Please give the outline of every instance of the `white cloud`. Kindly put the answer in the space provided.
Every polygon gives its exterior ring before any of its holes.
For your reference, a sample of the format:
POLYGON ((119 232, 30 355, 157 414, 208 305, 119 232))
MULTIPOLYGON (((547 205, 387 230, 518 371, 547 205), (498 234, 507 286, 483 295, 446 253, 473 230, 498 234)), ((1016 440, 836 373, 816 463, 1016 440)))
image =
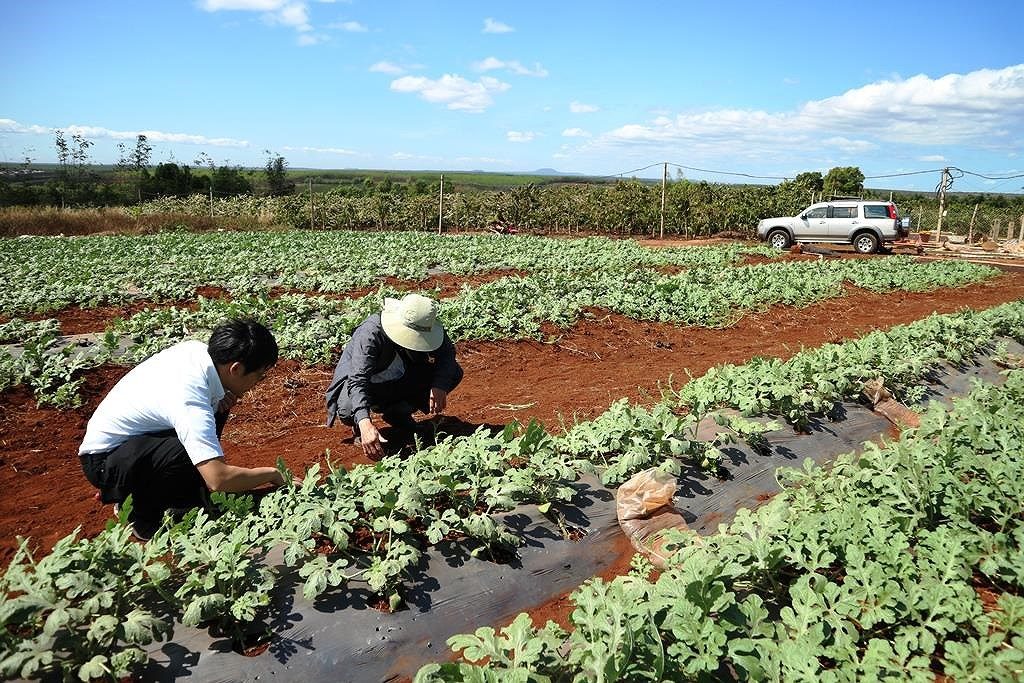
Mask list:
POLYGON ((879 148, 877 144, 863 140, 853 140, 840 136, 834 136, 821 141, 823 146, 830 148, 834 148, 849 154, 865 152, 879 148))
MULTIPOLYGON (((208 12, 231 11, 242 11, 259 12, 266 23, 273 25, 282 25, 292 28, 300 33, 307 33, 313 31, 313 27, 310 22, 308 4, 305 0, 200 0, 199 7, 208 12)), ((300 36, 299 45, 311 45, 326 41, 324 36, 316 36, 312 38, 305 38, 300 36)))
POLYGON ((918 161, 927 162, 943 162, 947 160, 943 155, 935 154, 933 155, 926 155, 918 157, 918 161))
POLYGON ((310 46, 319 44, 331 40, 328 36, 310 33, 300 33, 297 38, 297 44, 301 46, 310 46))
POLYGON ((300 31, 308 31, 312 29, 309 23, 309 19, 308 10, 305 4, 301 3, 287 4, 271 16, 278 22, 296 29, 300 31))
POLYGON ((512 162, 508 159, 490 157, 480 157, 463 156, 455 158, 454 162, 460 164, 487 165, 491 164, 496 165, 508 165, 512 162))
POLYGON ((577 137, 582 138, 591 137, 591 133, 583 129, 579 128, 570 128, 563 130, 562 137, 577 137))
POLYGON ((36 125, 24 125, 10 119, 0 119, 0 132, 50 135, 60 128, 69 137, 77 134, 89 139, 96 138, 118 140, 135 140, 138 135, 145 135, 149 142, 165 142, 224 147, 246 148, 251 144, 247 141, 227 138, 211 138, 197 134, 177 133, 149 130, 127 131, 117 131, 95 126, 86 126, 74 124, 60 127, 48 127, 36 125))
POLYGON ((572 113, 589 113, 598 111, 600 109, 595 105, 586 104, 574 100, 570 105, 569 108, 572 113))
POLYGON ((405 73, 405 69, 388 61, 380 61, 370 66, 368 71, 396 75, 405 73))
POLYGON ((485 76, 478 81, 474 82, 457 75, 447 74, 436 80, 423 77, 406 76, 392 81, 390 87, 393 91, 419 94, 422 99, 432 103, 445 104, 448 109, 479 113, 484 111, 493 104, 492 94, 510 89, 509 85, 494 78, 485 76))
POLYGON ((509 131, 506 133, 507 141, 515 143, 521 143, 530 142, 535 139, 537 134, 535 132, 525 131, 509 131))
POLYGON ((545 78, 549 73, 543 66, 535 62, 532 69, 526 67, 516 60, 508 61, 504 61, 494 57, 488 57, 483 60, 475 64, 474 68, 479 71, 485 71, 501 69, 505 69, 519 75, 545 78))
POLYGON ((421 155, 411 153, 399 152, 391 154, 390 158, 400 161, 408 161, 412 160, 430 162, 439 162, 443 161, 442 157, 421 155))
POLYGON ((305 146, 301 147, 295 147, 285 146, 282 150, 290 152, 294 151, 314 153, 332 154, 346 156, 359 156, 360 154, 354 151, 342 148, 318 147, 305 146))
POLYGON ((488 57, 483 60, 475 64, 474 68, 479 71, 485 71, 499 69, 503 68, 505 66, 505 62, 494 57, 488 57))
POLYGON ((921 74, 905 80, 887 80, 866 85, 826 99, 808 102, 795 110, 779 112, 731 109, 679 114, 673 117, 660 116, 647 123, 628 123, 601 136, 597 144, 676 146, 679 150, 742 154, 750 158, 797 150, 818 150, 829 143, 853 154, 892 144, 938 145, 971 144, 993 148, 1020 147, 1024 138, 1024 64, 997 70, 984 69, 966 74, 949 74, 935 79, 921 74))
POLYGON ((1019 127, 1024 113, 1024 63, 998 70, 984 69, 966 74, 949 74, 933 79, 925 75, 918 75, 905 80, 888 80, 870 84, 824 100, 806 103, 795 115, 800 122, 808 126, 842 129, 876 129, 880 137, 921 144, 950 143, 988 136, 1005 136, 1012 125, 1019 127))
POLYGON ((266 12, 277 10, 282 6, 287 4, 287 0, 201 0, 199 6, 207 12, 213 12, 225 10, 259 11, 266 12))
POLYGON ((344 22, 336 22, 327 25, 327 28, 349 32, 358 33, 368 32, 369 29, 364 25, 359 22, 353 21, 346 21, 344 22))
POLYGON ((28 134, 49 134, 53 133, 55 129, 36 125, 24 125, 10 119, 0 119, 0 131, 6 132, 28 134))
POLYGON ((790 77, 783 78, 783 83, 786 85, 797 85, 800 83, 799 79, 790 77))
POLYGON ((483 33, 509 33, 514 31, 515 29, 508 25, 489 17, 484 19, 484 26, 482 30, 483 33))

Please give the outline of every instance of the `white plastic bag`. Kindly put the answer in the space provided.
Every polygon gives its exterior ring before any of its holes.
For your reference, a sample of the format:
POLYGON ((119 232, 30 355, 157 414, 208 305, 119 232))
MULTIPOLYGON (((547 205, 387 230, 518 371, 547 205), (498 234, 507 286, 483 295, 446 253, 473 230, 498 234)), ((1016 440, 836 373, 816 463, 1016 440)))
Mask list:
POLYGON ((620 521, 634 519, 648 516, 660 508, 670 504, 677 487, 677 481, 673 475, 655 468, 651 468, 639 472, 620 486, 616 494, 617 516, 620 521))
POLYGON ((675 476, 652 467, 635 475, 619 488, 616 495, 617 516, 620 527, 630 540, 634 548, 648 558, 656 567, 663 568, 667 565, 667 554, 664 550, 664 532, 668 529, 689 530, 682 516, 676 511, 671 502, 678 484, 675 476))

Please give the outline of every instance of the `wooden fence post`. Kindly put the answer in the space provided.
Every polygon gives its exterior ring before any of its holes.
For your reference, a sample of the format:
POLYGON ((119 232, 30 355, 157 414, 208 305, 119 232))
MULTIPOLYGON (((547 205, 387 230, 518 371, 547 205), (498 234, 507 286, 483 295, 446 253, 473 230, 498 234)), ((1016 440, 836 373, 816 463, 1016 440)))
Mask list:
POLYGON ((439 201, 438 206, 438 226, 437 231, 440 236, 442 232, 443 198, 444 194, 444 185, 443 172, 440 176, 439 201))
MULTIPOLYGON (((660 217, 660 234, 659 239, 664 239, 665 206, 666 202, 667 169, 667 162, 664 163, 662 186, 660 217)), ((1022 226, 1024 226, 1024 220, 1022 220, 1022 226)))
POLYGON ((1018 237, 1018 241, 1024 242, 1024 214, 1020 218, 1020 229, 1018 237))
POLYGON ((977 213, 979 205, 980 204, 976 203, 969 226, 969 230, 967 242, 969 244, 973 243, 973 232, 975 220, 977 213))

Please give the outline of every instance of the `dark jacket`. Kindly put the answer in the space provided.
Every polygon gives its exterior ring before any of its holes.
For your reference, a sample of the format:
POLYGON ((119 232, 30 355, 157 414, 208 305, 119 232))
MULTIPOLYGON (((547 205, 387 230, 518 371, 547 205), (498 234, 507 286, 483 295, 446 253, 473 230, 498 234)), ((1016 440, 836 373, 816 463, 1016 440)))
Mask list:
POLYGON ((390 382, 400 381, 403 376, 420 375, 425 372, 431 373, 430 385, 450 393, 458 384, 462 377, 462 371, 455 358, 455 347, 446 333, 441 346, 433 352, 420 352, 407 349, 396 344, 384 333, 379 313, 370 316, 354 331, 351 339, 344 349, 326 394, 328 426, 332 426, 336 418, 357 423, 370 415, 371 407, 380 402, 379 394, 376 401, 370 395, 380 393, 371 387, 385 387, 390 382))

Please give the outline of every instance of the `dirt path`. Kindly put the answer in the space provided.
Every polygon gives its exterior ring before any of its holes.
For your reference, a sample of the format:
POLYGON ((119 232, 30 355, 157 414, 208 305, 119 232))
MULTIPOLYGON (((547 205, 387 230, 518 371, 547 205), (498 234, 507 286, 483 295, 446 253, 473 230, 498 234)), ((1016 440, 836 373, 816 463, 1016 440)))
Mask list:
MULTIPOLYGON (((468 342, 457 345, 467 378, 449 400, 449 431, 466 433, 481 424, 502 425, 514 419, 539 419, 553 431, 559 431, 559 416, 589 418, 602 412, 620 396, 649 404, 659 397, 658 384, 674 375, 677 385, 720 363, 742 363, 757 355, 787 358, 804 348, 857 337, 871 331, 917 320, 934 312, 947 313, 966 307, 981 309, 1024 297, 1024 273, 1009 273, 983 284, 922 294, 875 294, 851 289, 847 296, 799 309, 780 307, 747 316, 732 328, 720 330, 638 322, 607 313, 583 320, 552 345, 533 342, 468 342)), ((80 524, 87 535, 98 532, 111 514, 110 509, 97 503, 75 457, 89 416, 105 393, 128 370, 108 367, 87 374, 84 390, 86 405, 72 412, 37 408, 28 390, 20 387, 0 393, 0 486, 6 493, 0 500, 0 560, 7 562, 16 546, 15 535, 32 536, 34 545, 46 549, 80 524)), ((238 405, 223 437, 228 461, 242 465, 272 464, 279 455, 297 472, 322 459, 328 449, 337 464, 367 462, 360 449, 347 442, 348 430, 324 428, 323 398, 333 367, 303 367, 285 360, 238 405)))

